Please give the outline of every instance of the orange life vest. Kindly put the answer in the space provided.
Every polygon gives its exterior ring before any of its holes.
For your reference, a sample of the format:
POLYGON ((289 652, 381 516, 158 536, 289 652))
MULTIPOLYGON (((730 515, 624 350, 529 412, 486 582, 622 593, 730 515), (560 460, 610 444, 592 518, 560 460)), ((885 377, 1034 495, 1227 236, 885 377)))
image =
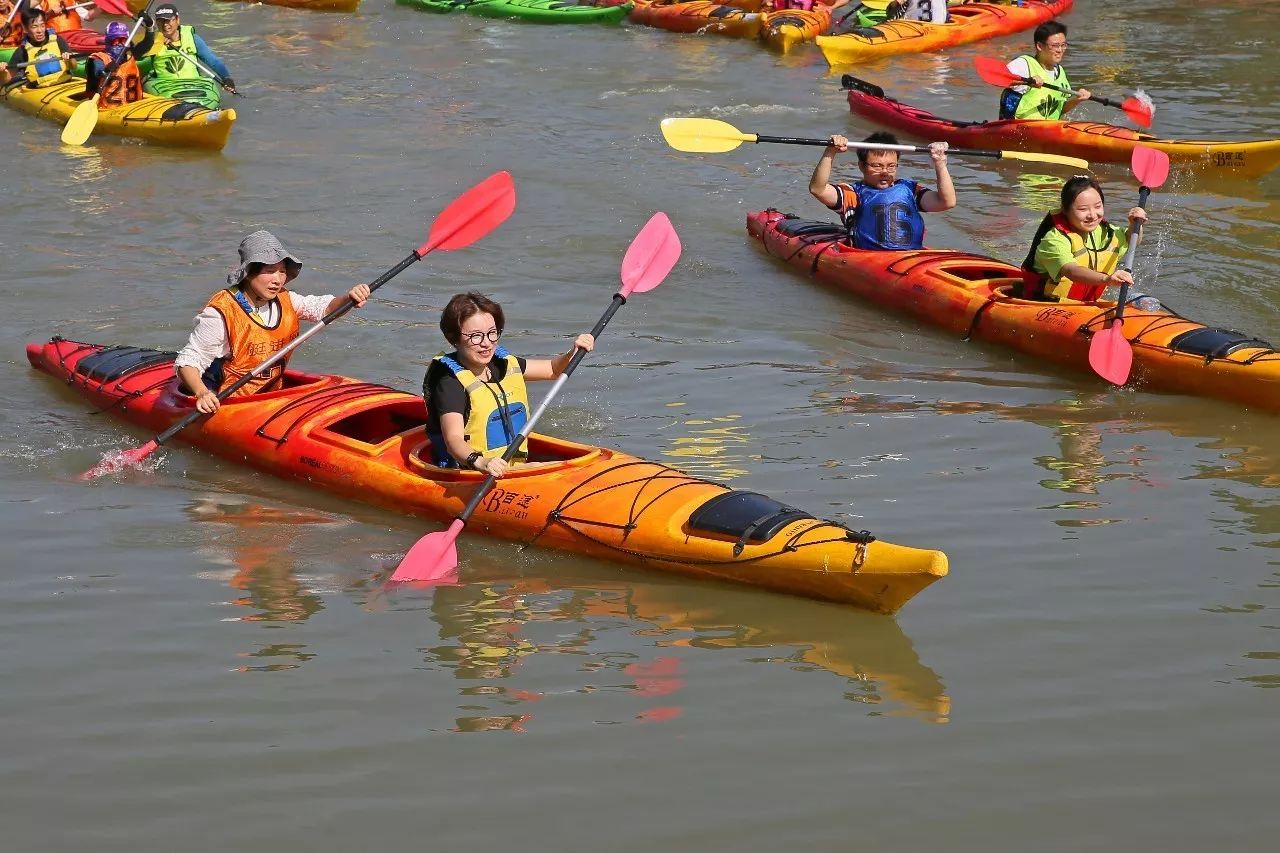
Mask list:
POLYGON ((55 0, 46 0, 43 4, 46 14, 46 24, 49 29, 60 34, 65 33, 71 30, 83 28, 83 20, 76 10, 66 8, 74 4, 74 0, 67 0, 67 7, 63 6, 55 0), (61 14, 55 14, 55 9, 63 10, 61 14))
MULTIPOLYGON (((219 391, 248 374, 257 366, 293 341, 299 334, 299 321, 290 298, 276 298, 280 315, 274 327, 266 327, 236 300, 237 289, 224 289, 213 295, 207 304, 222 316, 227 333, 230 353, 222 362, 224 378, 219 391)), ((278 388, 287 362, 286 358, 260 376, 255 377, 237 390, 233 396, 245 396, 278 388)), ((282 297, 288 291, 281 291, 282 297)))
MULTIPOLYGON (((18 47, 23 41, 25 32, 21 22, 21 13, 15 13, 9 23, 7 31, 0 31, 0 46, 7 47, 18 47)), ((12 2, 17 2, 17 0, 0 5, 0 27, 4 26, 3 22, 13 10, 12 2)))
MULTIPOLYGON (((120 63, 108 84, 100 90, 99 110, 109 109, 138 101, 143 96, 139 68, 132 55, 126 52, 125 57, 120 63)), ((91 58, 99 60, 105 69, 114 60, 110 53, 104 51, 93 54, 91 58)))

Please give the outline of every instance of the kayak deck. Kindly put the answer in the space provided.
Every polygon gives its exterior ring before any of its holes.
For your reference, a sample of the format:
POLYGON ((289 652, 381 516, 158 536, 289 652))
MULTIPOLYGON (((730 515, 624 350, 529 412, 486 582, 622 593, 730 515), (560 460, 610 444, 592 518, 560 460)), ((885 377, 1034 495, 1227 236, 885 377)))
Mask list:
MULTIPOLYGON (((535 434, 529 438, 532 465, 518 467, 496 485, 472 517, 468 530, 685 575, 730 581, 892 613, 948 571, 946 556, 938 551, 899 546, 782 504, 768 497, 689 476, 670 467, 611 450, 535 434)), ((448 520, 460 513, 484 474, 432 466, 422 397, 350 378, 288 371, 283 389, 224 402, 218 413, 183 430, 177 437, 226 459, 362 501, 429 518, 448 520)), ((62 380, 91 402, 154 432, 162 431, 192 412, 193 398, 179 392, 173 373, 173 354, 129 347, 107 347, 57 339, 26 347, 30 364, 62 380)))

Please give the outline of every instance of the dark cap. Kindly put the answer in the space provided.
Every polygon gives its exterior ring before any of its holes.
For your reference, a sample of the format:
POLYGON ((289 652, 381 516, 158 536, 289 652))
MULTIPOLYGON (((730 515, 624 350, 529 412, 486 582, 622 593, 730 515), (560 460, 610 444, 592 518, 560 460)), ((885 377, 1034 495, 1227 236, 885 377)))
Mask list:
POLYGON ((178 11, 175 5, 166 3, 157 7, 153 14, 154 19, 163 19, 178 17, 178 11))

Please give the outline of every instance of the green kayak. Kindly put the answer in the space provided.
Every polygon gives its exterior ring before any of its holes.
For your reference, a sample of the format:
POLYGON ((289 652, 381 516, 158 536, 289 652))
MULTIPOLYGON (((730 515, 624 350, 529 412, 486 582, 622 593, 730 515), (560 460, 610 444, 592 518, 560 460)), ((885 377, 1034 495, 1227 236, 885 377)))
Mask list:
POLYGON ((217 83, 206 77, 194 79, 181 79, 146 77, 143 82, 143 90, 148 93, 199 105, 209 109, 217 109, 221 103, 221 90, 217 83))
POLYGON ((575 23, 598 22, 615 23, 626 17, 632 6, 629 1, 614 5, 595 5, 585 0, 395 0, 399 4, 431 12, 444 13, 460 10, 479 16, 494 18, 516 18, 541 23, 575 23))

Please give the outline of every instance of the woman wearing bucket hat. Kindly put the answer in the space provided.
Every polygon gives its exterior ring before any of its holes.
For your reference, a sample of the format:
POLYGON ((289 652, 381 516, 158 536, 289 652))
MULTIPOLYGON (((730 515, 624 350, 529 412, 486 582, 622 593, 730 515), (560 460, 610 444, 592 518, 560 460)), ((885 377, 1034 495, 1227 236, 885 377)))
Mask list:
MULTIPOLYGON (((219 409, 218 390, 240 379, 298 337, 300 320, 316 322, 349 299, 362 308, 371 293, 367 284, 358 284, 341 296, 302 296, 286 289, 286 285, 299 275, 302 265, 269 231, 261 230, 246 236, 239 246, 240 263, 227 277, 228 287, 215 293, 195 320, 195 326, 187 343, 175 359, 175 370, 185 388, 196 396, 198 410, 210 414, 219 409)), ((287 358, 239 388, 234 397, 278 389, 287 362, 287 358)))

